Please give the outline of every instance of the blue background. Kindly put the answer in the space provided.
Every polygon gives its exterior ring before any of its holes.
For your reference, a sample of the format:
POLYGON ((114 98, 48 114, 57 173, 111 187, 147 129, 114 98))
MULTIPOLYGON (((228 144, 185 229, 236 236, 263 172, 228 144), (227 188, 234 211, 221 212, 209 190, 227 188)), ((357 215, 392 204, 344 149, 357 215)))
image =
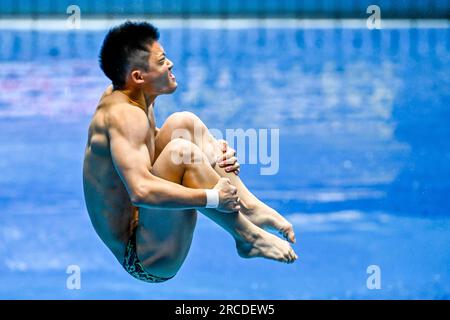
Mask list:
POLYGON ((173 112, 182 110, 195 111, 210 128, 280 129, 280 171, 274 176, 260 176, 261 165, 243 164, 241 176, 255 194, 288 218, 295 227, 298 242, 294 247, 300 258, 294 265, 286 265, 260 259, 244 260, 237 255, 232 238, 209 220, 200 216, 191 251, 175 279, 155 286, 139 282, 124 271, 93 230, 85 208, 82 189, 82 163, 89 122, 101 93, 109 83, 98 68, 97 55, 106 30, 42 31, 1 30, 0 36, 0 298, 65 299, 87 298, 162 299, 381 299, 448 299, 450 295, 450 182, 450 109, 450 28, 394 28, 373 30, 335 27, 331 28, 253 28, 233 29, 161 28, 161 41, 169 57, 174 61, 179 87, 175 94, 157 99, 156 112, 158 126, 173 112), (73 264, 81 266, 81 290, 68 290, 66 268, 73 264), (381 270, 381 290, 369 290, 366 285, 369 265, 378 265, 381 270))
POLYGON ((95 1, 85 0, 1 0, 0 5, 0 15, 30 15, 34 17, 42 15, 64 15, 67 7, 73 4, 80 6, 82 14, 102 16, 129 15, 210 15, 220 16, 225 15, 237 15, 256 16, 260 15, 275 16, 326 17, 343 17, 366 18, 366 8, 371 5, 378 5, 382 10, 383 17, 400 18, 449 18, 450 6, 450 0, 380 0, 376 1, 368 0, 303 0, 188 0, 154 0, 150 1, 142 0, 99 0, 95 1))

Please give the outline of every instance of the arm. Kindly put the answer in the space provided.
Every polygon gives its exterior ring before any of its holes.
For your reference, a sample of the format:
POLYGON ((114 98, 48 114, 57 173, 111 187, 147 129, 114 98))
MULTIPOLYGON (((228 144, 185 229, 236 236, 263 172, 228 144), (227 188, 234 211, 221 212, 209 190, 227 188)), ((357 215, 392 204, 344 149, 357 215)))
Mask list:
POLYGON ((197 189, 187 188, 181 185, 162 179, 151 174, 150 170, 151 164, 148 149, 145 142, 149 126, 146 118, 142 115, 142 111, 136 108, 131 108, 127 105, 115 106, 115 110, 111 111, 108 118, 108 129, 112 161, 128 192, 131 201, 135 206, 153 208, 164 208, 168 209, 179 208, 196 208, 205 207, 206 203, 206 192, 202 189, 197 189))

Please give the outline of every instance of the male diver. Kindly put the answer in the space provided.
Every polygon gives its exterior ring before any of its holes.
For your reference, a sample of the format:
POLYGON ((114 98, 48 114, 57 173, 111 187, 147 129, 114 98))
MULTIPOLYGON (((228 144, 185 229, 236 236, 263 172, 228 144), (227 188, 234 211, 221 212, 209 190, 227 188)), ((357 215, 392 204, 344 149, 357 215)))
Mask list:
POLYGON ((160 128, 155 127, 154 102, 159 95, 173 93, 177 87, 176 79, 172 72, 173 64, 168 58, 160 43, 158 30, 151 24, 143 22, 127 22, 111 29, 104 39, 100 54, 100 67, 113 84, 103 93, 90 123, 83 167, 83 185, 87 209, 93 225, 97 233, 128 273, 138 279, 149 282, 161 282, 172 278, 182 265, 189 251, 197 218, 197 210, 221 226, 234 238, 238 254, 243 258, 261 257, 288 263, 294 262, 298 258, 288 242, 295 243, 295 237, 292 225, 278 213, 255 197, 238 177, 239 167, 234 150, 223 141, 216 140, 197 116, 188 112, 177 112, 169 116, 160 128), (192 139, 179 138, 176 133, 179 128, 191 133, 192 139), (267 232, 267 228, 278 231, 287 241, 267 232))

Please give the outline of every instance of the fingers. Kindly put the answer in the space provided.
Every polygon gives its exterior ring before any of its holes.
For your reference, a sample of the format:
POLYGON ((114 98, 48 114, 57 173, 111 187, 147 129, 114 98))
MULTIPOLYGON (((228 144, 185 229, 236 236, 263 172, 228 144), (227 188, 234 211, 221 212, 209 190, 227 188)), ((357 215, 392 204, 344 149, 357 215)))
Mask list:
POLYGON ((233 157, 230 158, 223 161, 219 163, 219 167, 225 167, 225 171, 228 172, 233 172, 237 175, 239 174, 240 170, 240 165, 237 161, 237 158, 233 156, 233 157))
POLYGON ((226 168, 225 170, 231 172, 231 171, 235 172, 236 175, 239 174, 240 169, 240 165, 239 163, 235 163, 235 164, 231 166, 226 168))
POLYGON ((228 164, 232 164, 237 161, 236 153, 232 148, 222 155, 218 156, 216 160, 218 164, 223 166, 224 165, 228 164))
POLYGON ((217 141, 221 144, 221 148, 222 152, 226 152, 227 150, 227 148, 228 146, 226 141, 222 139, 220 139, 217 141))
POLYGON ((222 167, 229 165, 232 165, 236 163, 237 161, 237 157, 231 155, 231 156, 220 162, 219 161, 219 166, 222 167))
POLYGON ((232 157, 236 155, 236 150, 228 146, 227 142, 223 140, 220 140, 220 141, 222 145, 222 149, 223 154, 217 157, 217 162, 220 162, 227 159, 232 157))
POLYGON ((236 212, 240 210, 241 208, 240 198, 238 196, 238 188, 235 186, 231 184, 231 180, 228 178, 221 178, 219 179, 224 181, 227 186, 221 185, 220 187, 227 195, 225 199, 225 207, 227 208, 227 212, 236 212))
POLYGON ((237 176, 240 172, 240 165, 236 156, 236 151, 232 148, 228 147, 226 141, 222 140, 219 141, 222 142, 225 147, 223 150, 224 154, 220 156, 217 157, 216 161, 219 167, 224 168, 226 172, 234 172, 237 176))
POLYGON ((238 212, 241 210, 241 206, 239 198, 237 196, 232 196, 228 202, 227 207, 227 208, 229 211, 230 212, 238 212))
POLYGON ((240 198, 236 195, 232 197, 233 202, 232 207, 234 212, 238 212, 241 209, 240 198))
POLYGON ((227 166, 225 169, 225 171, 229 173, 234 172, 236 174, 238 174, 240 171, 240 164, 236 162, 235 164, 227 166))

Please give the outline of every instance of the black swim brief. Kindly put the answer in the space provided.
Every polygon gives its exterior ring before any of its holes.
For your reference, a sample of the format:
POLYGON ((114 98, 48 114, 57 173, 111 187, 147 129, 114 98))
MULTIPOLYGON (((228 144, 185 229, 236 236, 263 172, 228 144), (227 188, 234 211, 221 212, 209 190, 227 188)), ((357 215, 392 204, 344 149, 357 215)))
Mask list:
POLYGON ((174 277, 165 278, 152 275, 145 271, 145 270, 137 255, 136 244, 136 229, 135 229, 127 244, 126 250, 124 258, 122 265, 127 272, 134 277, 140 280, 151 283, 158 283, 166 281, 174 277))

